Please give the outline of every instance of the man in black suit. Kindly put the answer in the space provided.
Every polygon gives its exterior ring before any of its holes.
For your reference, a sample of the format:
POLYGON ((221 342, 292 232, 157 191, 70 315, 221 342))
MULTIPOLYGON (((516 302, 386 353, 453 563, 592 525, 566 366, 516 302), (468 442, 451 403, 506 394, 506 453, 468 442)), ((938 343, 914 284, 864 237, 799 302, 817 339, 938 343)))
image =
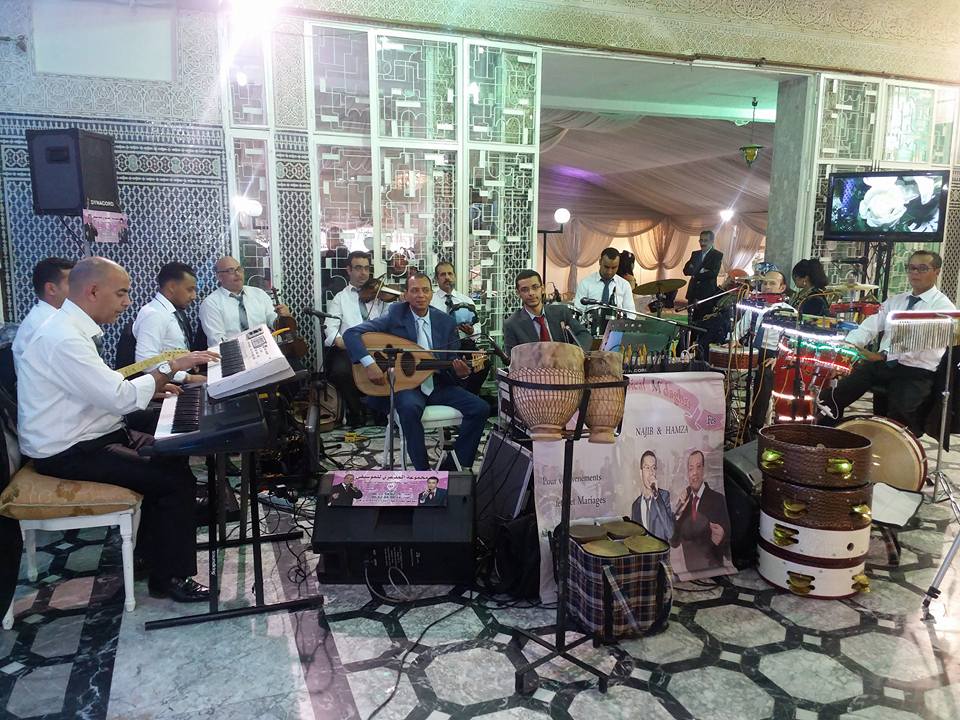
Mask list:
POLYGON ((342 483, 333 486, 329 498, 328 506, 352 506, 354 501, 363 497, 362 491, 354 483, 354 474, 348 473, 344 478, 342 483))
POLYGON ((432 476, 427 479, 427 489, 419 494, 418 499, 418 504, 425 506, 446 506, 447 490, 442 488, 438 488, 438 478, 432 476))
MULTIPOLYGON (((701 232, 699 238, 700 250, 693 252, 683 269, 683 273, 691 278, 689 284, 686 295, 688 303, 694 303, 718 293, 717 279, 720 271, 723 254, 714 247, 715 237, 713 231, 707 230, 701 232)), ((692 309, 692 321, 698 321, 711 310, 712 303, 704 303, 692 309)))
POLYGON ((729 520, 724 496, 708 487, 703 481, 704 455, 698 449, 688 456, 688 485, 680 500, 675 514, 676 520, 675 531, 669 543, 674 547, 682 546, 686 569, 689 573, 722 567, 725 559, 730 557, 729 538, 729 520))
POLYGON ((589 350, 592 342, 591 335, 574 316, 569 306, 560 304, 544 305, 542 280, 538 272, 528 269, 518 273, 515 283, 516 291, 522 302, 522 307, 507 319, 503 328, 504 352, 509 356, 513 347, 520 344, 545 341, 570 342, 573 337, 583 350, 589 350))
POLYGON ((652 535, 666 541, 671 540, 675 530, 675 518, 670 505, 670 496, 669 491, 659 488, 657 482, 657 458, 653 451, 647 450, 642 454, 640 463, 641 493, 634 502, 631 509, 631 519, 639 523, 652 535))
MULTIPOLYGON (((409 457, 416 470, 423 471, 430 469, 421 419, 425 405, 446 405, 459 410, 464 416, 454 448, 462 466, 469 469, 473 464, 486 420, 489 414, 489 404, 457 385, 456 378, 466 378, 470 373, 470 368, 461 358, 452 360, 452 369, 435 373, 416 388, 395 393, 395 404, 409 457)), ((362 364, 370 381, 377 385, 385 385, 388 379, 363 345, 362 335, 367 332, 383 332, 403 337, 428 349, 458 349, 459 343, 456 322, 450 315, 430 306, 433 294, 432 282, 427 275, 417 272, 408 277, 406 283, 406 302, 394 302, 386 314, 348 329, 343 337, 352 362, 362 364)), ((366 400, 372 408, 389 413, 389 399, 385 397, 371 397, 366 400)), ((452 459, 448 458, 443 469, 454 469, 452 459)))

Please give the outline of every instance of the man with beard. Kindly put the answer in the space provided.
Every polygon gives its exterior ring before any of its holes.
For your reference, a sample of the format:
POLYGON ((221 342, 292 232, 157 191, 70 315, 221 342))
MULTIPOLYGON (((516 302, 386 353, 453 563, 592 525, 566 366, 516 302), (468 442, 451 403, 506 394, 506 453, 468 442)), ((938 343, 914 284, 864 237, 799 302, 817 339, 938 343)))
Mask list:
MULTIPOLYGON (((476 341, 470 336, 479 334, 481 330, 476 314, 474 301, 468 296, 456 290, 456 272, 453 264, 448 261, 440 261, 435 268, 435 279, 438 291, 434 293, 431 306, 449 314, 455 319, 460 339, 459 350, 477 350, 476 341), (466 320, 465 315, 472 315, 471 322, 466 320)), ((463 387, 473 393, 478 394, 489 372, 489 365, 485 365, 482 369, 472 374, 460 382, 463 387)))

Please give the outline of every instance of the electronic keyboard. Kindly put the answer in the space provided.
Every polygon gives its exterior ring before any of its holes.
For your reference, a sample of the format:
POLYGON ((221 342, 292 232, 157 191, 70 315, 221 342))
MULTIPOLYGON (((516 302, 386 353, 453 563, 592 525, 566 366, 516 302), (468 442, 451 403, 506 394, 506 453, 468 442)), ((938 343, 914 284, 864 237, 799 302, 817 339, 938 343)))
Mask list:
POLYGON ((209 350, 220 354, 220 361, 209 363, 207 367, 207 393, 214 398, 225 398, 286 380, 294 376, 294 372, 267 326, 265 324, 243 332, 233 339, 224 341, 209 350))

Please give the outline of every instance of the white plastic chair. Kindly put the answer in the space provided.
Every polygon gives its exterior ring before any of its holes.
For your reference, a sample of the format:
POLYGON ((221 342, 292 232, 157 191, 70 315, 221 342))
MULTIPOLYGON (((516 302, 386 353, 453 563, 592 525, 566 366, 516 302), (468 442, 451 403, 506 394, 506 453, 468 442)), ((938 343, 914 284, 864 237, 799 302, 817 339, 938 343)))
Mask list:
MULTIPOLYGON (((433 430, 439 431, 435 446, 438 451, 438 457, 433 469, 438 469, 445 459, 448 453, 452 458, 458 471, 462 471, 462 467, 459 459, 453 449, 447 450, 444 445, 444 429, 459 427, 462 423, 463 417, 462 413, 451 406, 441 405, 427 405, 424 409, 421 421, 425 434, 433 430)), ((398 415, 395 411, 393 421, 399 431, 401 466, 403 470, 407 470, 407 462, 406 445, 398 415)))

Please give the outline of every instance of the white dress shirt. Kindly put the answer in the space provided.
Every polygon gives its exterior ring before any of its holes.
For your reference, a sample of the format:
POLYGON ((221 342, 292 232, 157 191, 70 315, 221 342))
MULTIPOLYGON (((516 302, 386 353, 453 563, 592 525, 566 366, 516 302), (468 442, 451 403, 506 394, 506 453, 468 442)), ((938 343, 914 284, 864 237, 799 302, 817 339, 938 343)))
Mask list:
POLYGON ((734 339, 740 343, 744 343, 752 324, 754 332, 753 347, 758 350, 765 350, 770 354, 774 355, 778 352, 779 342, 783 332, 783 327, 771 324, 762 324, 764 314, 773 308, 769 306, 761 308, 742 310, 742 313, 733 330, 734 339))
MULTIPOLYGON (((880 331, 884 330, 884 336, 880 344, 880 350, 888 353, 888 361, 896 360, 902 365, 936 371, 946 348, 900 354, 890 351, 891 331, 889 316, 891 312, 906 310, 912 292, 908 291, 894 296, 883 302, 878 313, 866 318, 857 329, 850 332, 847 336, 847 341, 857 346, 864 347, 877 337, 880 331)), ((935 286, 920 295, 920 301, 913 306, 912 311, 956 310, 953 302, 935 286)))
MULTIPOLYGON (((156 356, 165 351, 177 349, 189 349, 190 345, 176 316, 176 307, 159 292, 155 298, 140 309, 132 327, 132 332, 136 339, 135 358, 137 362, 156 356)), ((183 383, 187 376, 186 371, 179 371, 173 377, 174 382, 183 383)), ((156 366, 152 366, 148 371, 153 370, 156 366)))
MULTIPOLYGON (((595 272, 581 280, 577 287, 574 300, 574 307, 579 311, 590 310, 589 306, 582 306, 579 301, 583 298, 590 298, 600 301, 603 296, 604 284, 600 277, 599 272, 595 272)), ((628 281, 616 274, 612 279, 610 285, 609 296, 612 300, 609 304, 614 305, 618 308, 632 312, 636 310, 631 287, 628 281)))
MULTIPOLYGON (((455 289, 449 294, 442 290, 438 289, 435 292, 431 301, 431 305, 444 313, 448 313, 447 298, 449 295, 453 305, 457 305, 461 304, 468 305, 475 310, 475 304, 473 299, 455 289)), ((473 324, 472 334, 479 334, 481 331, 480 323, 473 324)), ((460 337, 467 337, 465 333, 460 333, 460 337)))
POLYGON ((63 451, 80 442, 95 439, 119 429, 123 426, 122 416, 139 409, 145 409, 152 398, 156 385, 153 376, 147 375, 127 381, 117 372, 110 369, 99 355, 93 337, 103 334, 100 326, 78 306, 67 300, 58 313, 42 326, 23 354, 18 372, 18 432, 22 454, 34 458, 46 458, 63 451))
MULTIPOLYGON (((329 347, 350 328, 360 324, 364 321, 360 308, 359 289, 348 284, 346 288, 338 292, 332 299, 327 308, 327 313, 341 319, 328 318, 324 320, 325 338, 325 345, 329 347)), ((368 314, 367 320, 379 318, 386 310, 386 304, 376 298, 366 305, 368 314)))
MULTIPOLYGON (((201 304, 199 313, 202 326, 210 348, 226 340, 234 338, 242 332, 239 319, 239 301, 232 297, 230 291, 220 287, 205 298, 201 304)), ((248 330, 262 324, 272 328, 277 318, 273 300, 267 293, 260 289, 250 286, 243 286, 242 297, 248 320, 248 330)))
POLYGON ((43 300, 39 300, 31 309, 18 327, 12 346, 12 350, 15 366, 18 367, 23 353, 41 326, 59 310, 43 300))

